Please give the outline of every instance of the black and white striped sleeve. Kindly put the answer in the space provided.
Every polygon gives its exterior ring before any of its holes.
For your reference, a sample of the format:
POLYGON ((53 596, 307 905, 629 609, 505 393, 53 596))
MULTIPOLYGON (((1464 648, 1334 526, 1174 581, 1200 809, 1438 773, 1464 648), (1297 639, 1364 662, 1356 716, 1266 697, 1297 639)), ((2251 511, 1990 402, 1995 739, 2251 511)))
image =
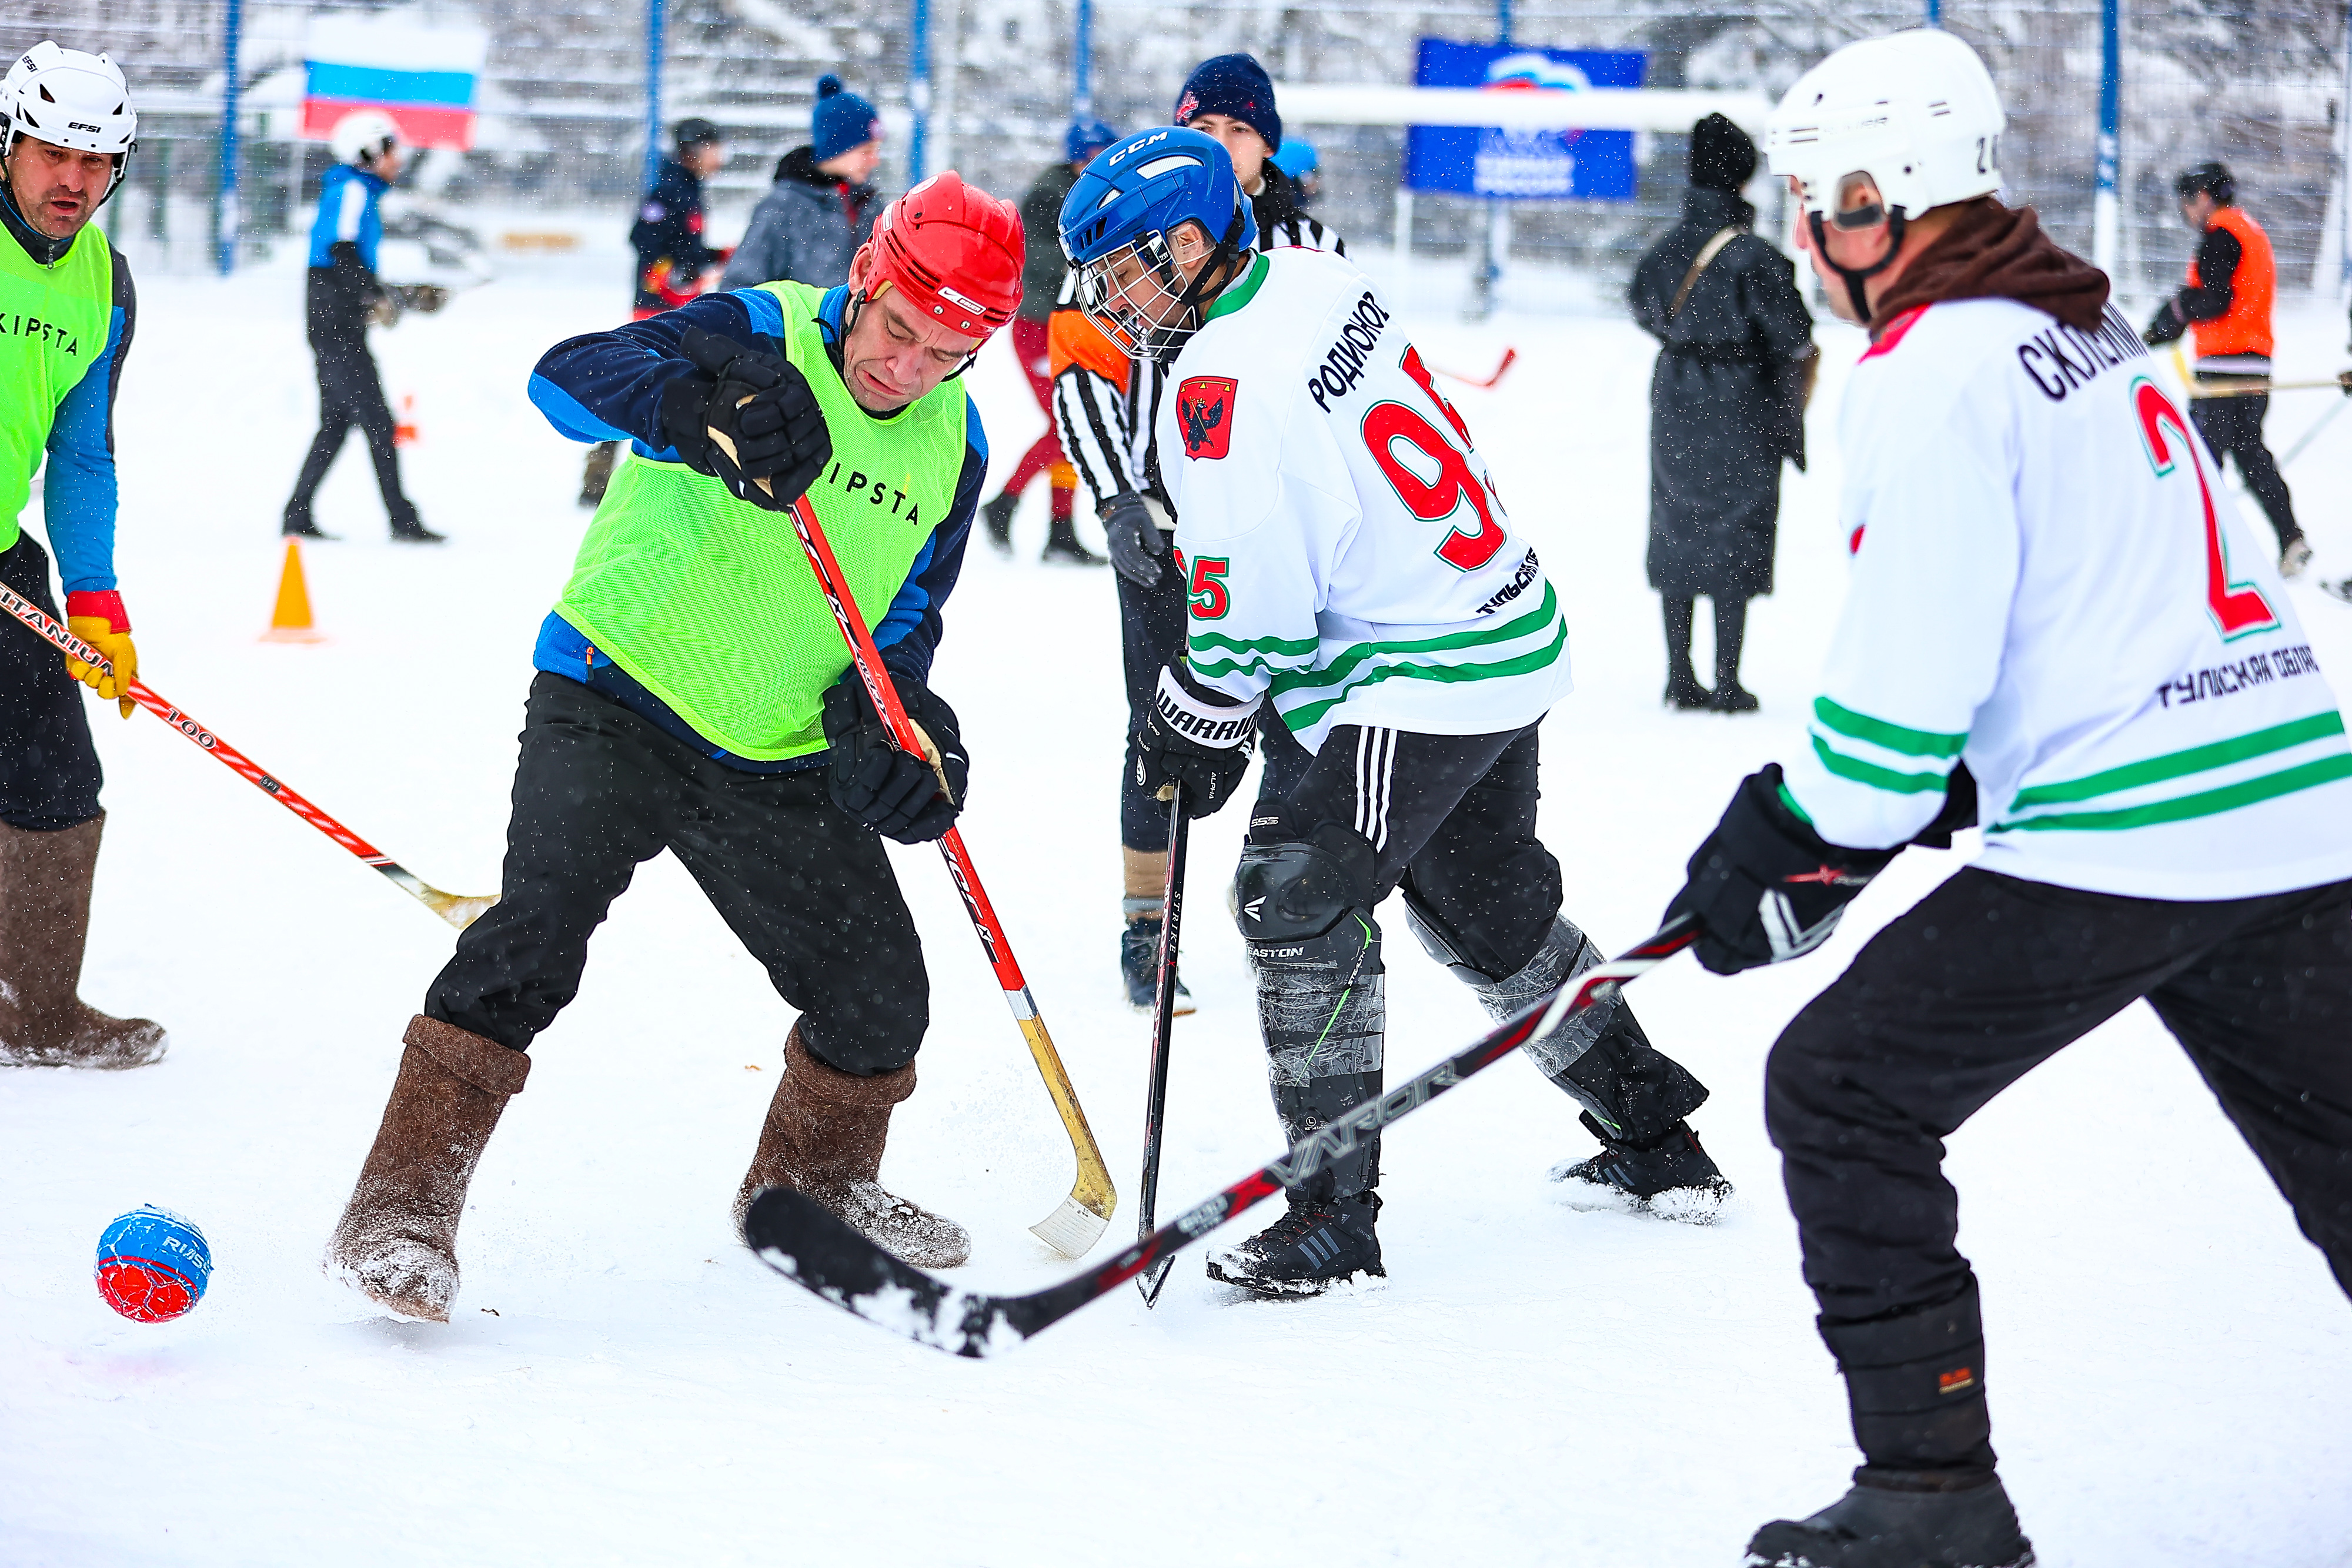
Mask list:
POLYGON ((1131 428, 1126 390, 1082 365, 1070 364, 1055 377, 1053 386, 1054 416, 1062 448, 1096 509, 1117 494, 1139 491, 1142 487, 1134 476, 1127 437, 1131 428))

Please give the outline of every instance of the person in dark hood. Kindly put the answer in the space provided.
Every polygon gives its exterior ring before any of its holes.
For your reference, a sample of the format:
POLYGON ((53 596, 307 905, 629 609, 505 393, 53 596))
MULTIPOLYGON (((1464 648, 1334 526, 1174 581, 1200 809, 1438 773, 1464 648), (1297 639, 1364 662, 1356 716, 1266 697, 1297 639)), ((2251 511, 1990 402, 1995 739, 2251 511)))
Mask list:
POLYGON ((838 77, 827 73, 817 83, 810 144, 789 151, 777 165, 772 190, 758 204, 721 278, 721 287, 732 290, 774 281, 793 281, 821 287, 835 287, 846 280, 850 260, 872 233, 879 204, 874 176, 881 159, 882 124, 871 103, 847 89, 838 77))
POLYGON ((1756 211, 1737 193, 1756 172, 1758 155, 1751 139, 1727 117, 1712 113, 1694 125, 1682 218, 1636 265, 1628 299, 1636 322, 1661 341, 1651 386, 1651 515, 1647 565, 1648 581, 1663 597, 1668 655, 1667 705, 1735 714, 1759 706, 1738 679, 1748 599, 1771 591, 1782 459, 1804 467, 1803 413, 1819 361, 1791 261, 1752 232, 1756 211), (1690 661, 1695 601, 1710 598, 1716 624, 1716 682, 1712 691, 1699 685, 1690 661))

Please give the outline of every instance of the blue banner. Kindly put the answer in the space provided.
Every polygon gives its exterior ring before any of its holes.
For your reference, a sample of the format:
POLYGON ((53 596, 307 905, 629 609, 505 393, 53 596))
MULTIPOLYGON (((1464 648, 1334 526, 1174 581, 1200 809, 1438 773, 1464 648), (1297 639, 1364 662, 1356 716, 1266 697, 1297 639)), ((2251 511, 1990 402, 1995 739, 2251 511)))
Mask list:
MULTIPOLYGON (((1573 199, 1629 202, 1635 197, 1634 133, 1628 131, 1527 131, 1448 126, 1413 126, 1407 132, 1405 183, 1414 191, 1455 193, 1510 200, 1573 199)), ((1571 92, 1588 88, 1642 88, 1647 58, 1642 51, 1538 50, 1423 37, 1419 44, 1415 84, 1423 87, 1475 88, 1497 91, 1571 92)))

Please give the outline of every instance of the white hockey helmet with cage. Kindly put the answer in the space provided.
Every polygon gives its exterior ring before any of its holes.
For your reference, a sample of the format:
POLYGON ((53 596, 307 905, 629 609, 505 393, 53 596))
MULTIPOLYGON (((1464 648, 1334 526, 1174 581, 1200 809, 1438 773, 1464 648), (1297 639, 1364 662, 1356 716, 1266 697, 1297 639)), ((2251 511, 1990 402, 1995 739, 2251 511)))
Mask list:
POLYGON ((136 149, 137 122, 123 74, 107 55, 65 49, 53 41, 43 40, 18 57, 9 68, 0 96, 5 96, 7 117, 4 152, 12 152, 19 140, 27 136, 68 150, 111 156, 115 164, 108 196, 121 183, 130 153, 136 149))
POLYGON ((1774 174, 1795 180, 1806 223, 1821 245, 1824 222, 1853 229, 1889 224, 1890 245, 1886 258, 1866 269, 1838 267, 1861 318, 1867 320, 1861 283, 1892 261, 1906 222, 1937 207, 1994 193, 2000 190, 1999 141, 2007 123, 1992 79, 1979 57, 1964 41, 1938 28, 1918 28, 1855 42, 1835 51, 1800 78, 1766 120, 1765 150, 1774 174), (1877 188, 1878 203, 1847 209, 1843 199, 1859 175, 1877 188))
POLYGON ((359 109, 340 118, 331 129, 330 141, 331 156, 338 162, 369 168, 402 141, 400 128, 391 115, 378 109, 359 109))

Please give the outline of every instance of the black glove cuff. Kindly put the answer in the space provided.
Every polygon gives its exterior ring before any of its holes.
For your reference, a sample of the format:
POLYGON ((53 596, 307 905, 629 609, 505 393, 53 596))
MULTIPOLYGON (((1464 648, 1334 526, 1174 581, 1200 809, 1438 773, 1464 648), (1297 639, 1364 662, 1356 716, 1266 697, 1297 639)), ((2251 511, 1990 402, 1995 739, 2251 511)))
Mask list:
POLYGON ((657 434, 688 468, 706 475, 716 475, 712 460, 713 448, 707 431, 707 406, 715 384, 698 374, 684 374, 672 378, 660 391, 657 407, 657 434))
MULTIPOLYGON (((1725 815, 1717 835, 1730 841, 1753 844, 1769 837, 1786 846, 1790 860, 1809 860, 1838 872, 1853 873, 1865 879, 1874 876, 1896 857, 1902 846, 1885 850, 1858 849, 1829 843, 1791 808, 1785 795, 1784 775, 1777 761, 1745 779, 1725 815)), ((1688 869, 1695 877, 1700 870, 1699 857, 1695 855, 1688 869)))

